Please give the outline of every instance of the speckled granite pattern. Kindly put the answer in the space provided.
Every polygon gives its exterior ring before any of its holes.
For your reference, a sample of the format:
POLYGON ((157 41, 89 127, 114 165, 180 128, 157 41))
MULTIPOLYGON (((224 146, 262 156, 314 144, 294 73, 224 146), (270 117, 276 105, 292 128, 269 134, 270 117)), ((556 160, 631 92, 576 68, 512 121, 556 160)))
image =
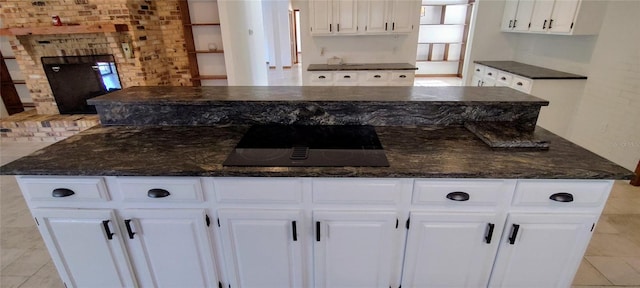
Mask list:
POLYGON ((222 163, 246 130, 248 126, 212 127, 134 127, 112 126, 93 128, 43 149, 0 168, 1 174, 26 175, 184 176, 251 176, 282 177, 373 177, 500 178, 569 179, 630 179, 632 172, 540 128, 537 134, 554 143, 548 151, 536 151, 516 152, 492 149, 463 127, 434 128, 420 127, 376 127, 391 167, 223 167, 222 163))
POLYGON ((310 64, 307 69, 307 71, 356 71, 379 70, 415 70, 419 69, 415 66, 407 63, 361 63, 359 64, 342 64, 338 65, 318 64, 310 64))
POLYGON ((171 126, 212 125, 285 124, 318 125, 363 125, 386 126, 411 125, 462 125, 466 121, 510 121, 533 129, 541 106, 548 105, 547 101, 504 87, 488 88, 482 87, 397 87, 228 87, 134 87, 89 100, 90 104, 96 104, 103 125, 164 125, 171 126))
POLYGON ((549 149, 549 141, 543 139, 533 131, 521 129, 510 122, 465 122, 463 126, 492 148, 516 149, 527 148, 545 150, 549 149))
POLYGON ((546 68, 536 66, 513 61, 473 61, 475 63, 487 66, 532 79, 587 79, 586 76, 563 72, 546 68))

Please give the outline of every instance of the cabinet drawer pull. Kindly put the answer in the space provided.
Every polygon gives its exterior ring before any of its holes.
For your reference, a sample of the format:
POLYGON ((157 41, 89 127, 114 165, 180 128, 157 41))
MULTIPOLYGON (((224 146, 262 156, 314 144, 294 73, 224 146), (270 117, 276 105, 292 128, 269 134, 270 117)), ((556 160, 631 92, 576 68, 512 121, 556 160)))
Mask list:
POLYGON ((465 192, 460 191, 456 191, 447 194, 446 197, 447 198, 454 201, 468 201, 470 198, 469 194, 465 192))
POLYGON ((316 223, 316 241, 319 242, 320 240, 320 223, 318 220, 316 223))
POLYGON ((504 80, 502 81, 506 80, 506 77, 501 77, 501 80, 504 80))
POLYGON ((495 224, 491 223, 487 223, 487 230, 486 234, 484 238, 486 243, 489 244, 491 243, 493 232, 494 232, 495 224))
POLYGON ((515 243, 516 238, 519 230, 520 225, 516 224, 513 224, 512 227, 511 234, 509 238, 508 237, 509 243, 509 244, 514 245, 515 243))
POLYGON ((108 239, 108 240, 112 240, 115 233, 112 233, 110 229, 108 224, 110 220, 106 220, 102 221, 102 223, 103 226, 108 239))
POLYGON ((325 79, 327 77, 325 76, 320 76, 317 78, 321 79, 325 79))
POLYGON ((147 194, 148 197, 151 198, 163 198, 169 196, 170 196, 170 192, 164 189, 154 188, 155 189, 150 189, 147 194))
POLYGON ((75 194, 75 192, 69 189, 65 188, 57 188, 52 191, 52 197, 57 197, 55 198, 63 197, 67 197, 75 194))
POLYGON ((574 198, 572 194, 570 193, 562 192, 557 193, 553 194, 548 198, 554 201, 561 202, 573 202, 574 198))
POLYGON ((374 78, 381 78, 381 75, 375 75, 374 78))
POLYGON ((478 72, 481 70, 479 69, 474 70, 477 72, 478 72))
POLYGON ((399 78, 405 78, 408 76, 404 75, 400 75, 399 78))
POLYGON ((349 79, 352 77, 350 75, 347 75, 343 76, 343 78, 349 79))
POLYGON ((134 236, 136 233, 132 231, 131 222, 133 220, 129 219, 124 220, 124 221, 128 235, 129 239, 134 239, 134 236))
POLYGON ((523 83, 521 82, 517 82, 516 85, 521 86, 523 86, 523 83))
POLYGON ((487 75, 492 76, 492 73, 490 72, 488 72, 487 75))

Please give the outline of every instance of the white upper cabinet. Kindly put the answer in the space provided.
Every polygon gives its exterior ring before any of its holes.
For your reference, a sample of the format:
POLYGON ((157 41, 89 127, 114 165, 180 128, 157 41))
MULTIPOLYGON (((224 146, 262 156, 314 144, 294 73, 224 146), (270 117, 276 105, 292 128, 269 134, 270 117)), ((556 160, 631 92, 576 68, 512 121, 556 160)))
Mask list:
POLYGON ((598 34, 606 8, 607 2, 603 1, 567 0, 507 0, 505 6, 501 27, 502 31, 509 32, 519 32, 542 33, 574 35, 589 35, 598 34))
POLYGON ((344 34, 348 35, 359 34, 376 34, 399 33, 408 33, 414 30, 415 26, 418 22, 418 14, 420 1, 414 0, 310 0, 309 5, 310 31, 312 35, 337 35, 344 34))

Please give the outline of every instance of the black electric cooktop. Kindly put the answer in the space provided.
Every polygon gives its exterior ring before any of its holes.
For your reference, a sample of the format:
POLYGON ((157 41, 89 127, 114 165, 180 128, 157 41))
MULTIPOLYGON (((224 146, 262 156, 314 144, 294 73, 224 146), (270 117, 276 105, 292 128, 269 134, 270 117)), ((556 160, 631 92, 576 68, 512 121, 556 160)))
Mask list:
POLYGON ((389 165, 382 146, 373 126, 340 125, 332 126, 273 125, 254 125, 249 129, 223 164, 223 166, 257 166, 270 167, 281 166, 288 167, 303 166, 342 167, 346 166, 365 167, 388 167, 389 165))

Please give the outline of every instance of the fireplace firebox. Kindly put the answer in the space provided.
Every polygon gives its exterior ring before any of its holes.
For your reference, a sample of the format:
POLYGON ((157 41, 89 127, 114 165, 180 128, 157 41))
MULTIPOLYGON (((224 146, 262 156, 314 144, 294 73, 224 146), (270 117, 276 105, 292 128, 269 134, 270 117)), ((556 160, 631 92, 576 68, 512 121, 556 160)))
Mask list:
POLYGON ((86 100, 98 96, 103 95, 122 88, 113 55, 90 55, 88 56, 72 56, 50 57, 42 57, 41 60, 56 102, 59 109, 60 114, 96 114, 96 110, 94 106, 88 105, 86 100))

